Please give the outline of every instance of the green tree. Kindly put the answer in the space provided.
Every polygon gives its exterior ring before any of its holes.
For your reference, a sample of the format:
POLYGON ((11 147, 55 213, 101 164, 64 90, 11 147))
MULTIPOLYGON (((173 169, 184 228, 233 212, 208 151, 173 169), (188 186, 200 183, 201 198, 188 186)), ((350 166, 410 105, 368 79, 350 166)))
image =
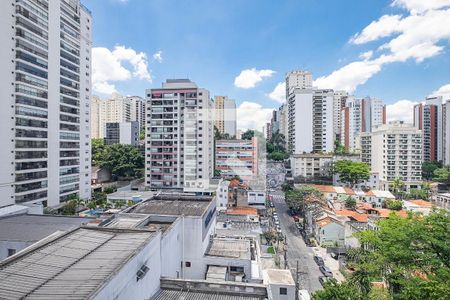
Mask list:
POLYGON ((216 169, 214 171, 214 176, 216 177, 220 177, 221 175, 221 171, 216 169))
POLYGON ((282 187, 282 191, 286 193, 289 191, 293 190, 294 186, 293 186, 292 182, 284 182, 281 187, 282 187))
POLYGON ((98 166, 100 161, 102 160, 103 151, 105 150, 106 146, 103 139, 93 139, 91 140, 92 160, 92 165, 98 166))
POLYGON ((117 186, 115 185, 110 185, 112 186, 108 186, 103 189, 103 192, 107 194, 109 194, 113 193, 117 191, 117 186))
POLYGON ((255 131, 253 130, 248 129, 248 130, 243 133, 241 137, 242 140, 251 140, 255 135, 255 131))
POLYGON ((357 202, 356 201, 353 197, 349 196, 345 201, 345 207, 349 209, 355 209, 356 207, 357 202))
POLYGON ((96 201, 91 200, 91 202, 90 200, 87 204, 87 207, 92 210, 95 210, 97 207, 96 201))
POLYGON ((388 199, 384 201, 383 204, 384 207, 389 209, 398 211, 402 209, 402 201, 400 200, 388 199))
POLYGON ((422 175, 423 179, 428 180, 432 180, 434 175, 434 171, 440 168, 442 168, 442 163, 436 161, 422 162, 422 175))
POLYGON ((96 164, 101 167, 109 168, 114 176, 127 177, 140 177, 141 174, 144 167, 145 160, 143 154, 139 151, 137 147, 130 145, 115 144, 113 145, 106 145, 96 159, 96 164))
POLYGON ((363 295, 358 291, 354 285, 348 282, 345 282, 341 284, 337 283, 336 279, 331 279, 324 284, 324 288, 314 293, 312 299, 317 300, 363 300, 368 299, 363 297, 363 295))
POLYGON ((391 182, 389 186, 391 191, 392 191, 397 198, 402 198, 405 185, 405 184, 401 179, 397 177, 391 182))
POLYGON ((145 139, 145 130, 141 130, 139 134, 139 139, 140 141, 144 141, 145 139))
POLYGON ((268 159, 271 160, 278 161, 282 161, 288 158, 290 156, 287 153, 283 152, 273 152, 268 155, 268 159))
POLYGON ((338 138, 336 138, 335 141, 334 153, 338 155, 348 154, 347 153, 345 146, 341 144, 340 143, 338 138))
POLYGON ((434 170, 434 179, 445 184, 450 185, 450 165, 447 165, 442 168, 434 170))
POLYGON ((433 211, 427 216, 419 216, 411 214, 406 219, 393 214, 388 218, 382 219, 377 222, 378 229, 359 232, 356 235, 365 249, 349 252, 347 259, 354 264, 355 271, 351 274, 347 281, 341 284, 333 283, 324 287, 324 292, 317 292, 312 299, 341 299, 339 295, 347 295, 347 299, 359 299, 360 295, 365 299, 397 299, 401 300, 414 299, 433 299, 442 300, 450 298, 450 248, 448 242, 450 238, 450 211, 439 209, 433 211), (388 290, 381 290, 368 285, 368 281, 382 281, 387 284, 388 290), (347 294, 348 289, 354 290, 354 296, 347 294))
POLYGON ((116 209, 120 209, 126 205, 126 202, 123 200, 117 200, 119 201, 115 201, 114 204, 114 208, 116 209))
POLYGON ((76 200, 74 199, 67 201, 63 207, 62 212, 65 215, 75 215, 77 210, 78 205, 76 200))
POLYGON ((341 160, 334 163, 332 169, 335 174, 339 174, 339 179, 343 182, 348 184, 352 187, 361 182, 369 179, 370 175, 370 169, 368 165, 364 163, 360 162, 356 162, 349 160, 341 160))
MULTIPOLYGON (((291 190, 286 192, 285 197, 287 206, 291 209, 295 211, 300 212, 304 217, 308 212, 314 218, 322 213, 322 208, 325 202, 322 195, 320 191, 313 187, 309 186, 303 186, 299 188, 295 188, 291 190)), ((304 218, 304 222, 307 222, 306 218, 304 218)))
POLYGON ((419 199, 428 200, 429 192, 429 191, 422 189, 410 189, 408 194, 406 196, 407 199, 419 199))

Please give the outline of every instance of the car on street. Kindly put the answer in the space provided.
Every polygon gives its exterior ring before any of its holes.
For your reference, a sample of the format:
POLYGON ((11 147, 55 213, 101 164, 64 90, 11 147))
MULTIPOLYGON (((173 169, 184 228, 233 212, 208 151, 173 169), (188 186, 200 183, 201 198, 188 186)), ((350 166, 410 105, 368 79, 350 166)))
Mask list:
POLYGON ((323 261, 322 257, 315 255, 314 258, 314 260, 318 266, 324 266, 324 259, 323 261))
POLYGON ((332 271, 327 267, 324 265, 323 265, 319 267, 319 269, 323 275, 325 275, 327 277, 333 277, 332 271))
POLYGON ((329 277, 324 276, 320 276, 318 279, 321 285, 323 286, 325 282, 329 281, 331 278, 329 277))
POLYGON ((275 220, 274 222, 277 226, 278 225, 280 224, 279 220, 275 220))
POLYGON ((270 202, 269 205, 272 209, 274 206, 273 202, 270 202))

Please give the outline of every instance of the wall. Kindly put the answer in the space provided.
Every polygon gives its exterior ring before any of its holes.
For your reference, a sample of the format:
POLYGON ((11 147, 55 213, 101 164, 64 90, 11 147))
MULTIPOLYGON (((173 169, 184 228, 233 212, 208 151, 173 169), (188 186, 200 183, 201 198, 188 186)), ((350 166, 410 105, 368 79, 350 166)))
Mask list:
POLYGON ((15 249, 17 253, 18 252, 33 244, 34 242, 14 241, 9 241, 1 240, 0 243, 0 261, 8 257, 8 249, 15 249))
POLYGON ((295 134, 295 138, 294 153, 312 152, 313 148, 313 139, 312 135, 313 129, 313 112, 312 114, 313 106, 312 94, 310 90, 309 92, 295 95, 295 134))
POLYGON ((182 221, 180 217, 162 234, 161 245, 161 260, 162 276, 166 277, 177 278, 181 278, 181 274, 182 248, 182 221))
POLYGON ((272 300, 290 300, 295 299, 295 286, 290 285, 270 284, 268 285, 268 289, 269 299, 272 300), (287 288, 287 295, 280 295, 280 288, 287 288))
POLYGON ((118 300, 122 300, 134 299, 132 300, 148 299, 152 296, 159 290, 161 273, 160 246, 161 233, 158 233, 138 254, 126 263, 126 264, 93 298, 96 300, 108 300, 113 299, 118 300), (149 269, 147 273, 140 281, 136 281, 136 272, 145 264, 149 269))
POLYGON ((318 234, 320 244, 334 244, 335 242, 342 243, 344 242, 344 228, 343 226, 336 223, 331 223, 321 228, 317 228, 319 229, 319 236, 318 234))

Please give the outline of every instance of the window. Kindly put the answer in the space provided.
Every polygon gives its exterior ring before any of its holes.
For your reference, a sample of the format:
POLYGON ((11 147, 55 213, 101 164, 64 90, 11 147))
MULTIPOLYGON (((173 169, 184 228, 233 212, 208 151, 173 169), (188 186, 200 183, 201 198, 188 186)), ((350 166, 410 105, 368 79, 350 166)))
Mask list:
POLYGON ((185 267, 191 267, 191 262, 187 261, 185 263, 185 267))
POLYGON ((8 249, 8 257, 14 255, 16 253, 16 249, 8 249))
POLYGON ((287 288, 285 288, 281 287, 280 290, 280 295, 287 295, 287 288))

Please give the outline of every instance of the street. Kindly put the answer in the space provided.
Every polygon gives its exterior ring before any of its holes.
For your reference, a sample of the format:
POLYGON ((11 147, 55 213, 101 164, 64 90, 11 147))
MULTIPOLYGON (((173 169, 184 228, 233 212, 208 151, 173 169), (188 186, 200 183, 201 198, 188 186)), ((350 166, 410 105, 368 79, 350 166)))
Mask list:
POLYGON ((308 290, 311 293, 323 288, 317 278, 323 274, 319 270, 319 268, 313 259, 314 255, 313 248, 307 247, 300 235, 292 217, 288 213, 288 208, 284 201, 284 193, 280 191, 270 193, 276 210, 279 217, 281 230, 286 235, 287 247, 287 258, 288 266, 292 272, 294 279, 296 278, 296 268, 297 260, 299 263, 299 288, 308 290))

